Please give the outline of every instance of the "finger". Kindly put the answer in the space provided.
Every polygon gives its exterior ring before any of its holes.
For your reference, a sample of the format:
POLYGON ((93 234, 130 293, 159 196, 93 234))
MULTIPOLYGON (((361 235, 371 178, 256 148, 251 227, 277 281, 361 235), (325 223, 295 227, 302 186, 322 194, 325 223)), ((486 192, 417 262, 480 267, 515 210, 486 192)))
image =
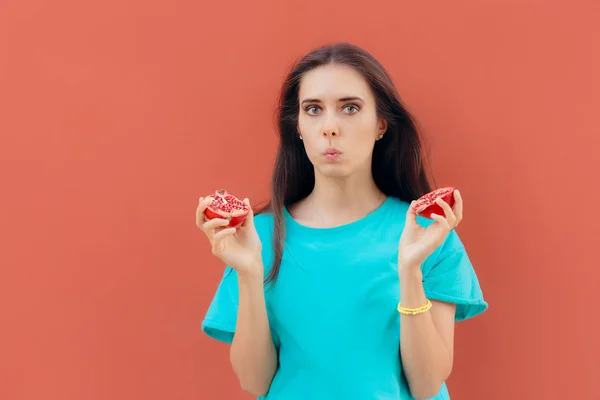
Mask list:
POLYGON ((450 226, 454 226, 456 222, 456 216, 453 211, 449 204, 440 198, 436 198, 436 203, 440 206, 441 206, 444 211, 446 219, 447 219, 450 226))
POLYGON ((202 229, 210 240, 212 241, 217 231, 221 231, 223 227, 227 226, 230 222, 226 219, 217 218, 208 220, 202 225, 202 229))
POLYGON ((406 222, 409 223, 416 223, 417 210, 415 208, 416 201, 412 201, 407 211, 406 216, 406 222))
POLYGON ((205 221, 204 210, 205 212, 206 206, 203 196, 199 198, 199 203, 196 212, 196 224, 200 229, 205 221))
POLYGON ((451 226, 448 221, 445 217, 438 214, 432 213, 430 217, 438 223, 445 229, 449 231, 450 231, 452 227, 451 226))
POLYGON ((249 212, 242 224, 242 227, 254 227, 254 213, 249 200, 248 198, 244 198, 243 202, 249 207, 249 212))
POLYGON ((205 231, 214 230, 215 228, 227 226, 229 224, 229 220, 221 218, 216 218, 208 220, 202 224, 202 229, 205 231))
POLYGON ((461 195, 459 191, 455 190, 454 194, 455 202, 454 208, 454 212, 456 216, 456 224, 458 224, 463 218, 463 211, 464 203, 461 195))
POLYGON ((211 197, 200 197, 199 199, 199 203, 196 212, 196 223, 199 228, 201 228, 201 225, 207 220, 204 214, 205 211, 207 207, 213 200, 211 197))
POLYGON ((236 233, 237 229, 238 228, 227 228, 220 231, 214 235, 213 240, 214 245, 216 245, 225 238, 232 235, 236 233))
POLYGON ((224 240, 232 235, 236 232, 236 228, 226 228, 215 234, 213 239, 211 243, 212 245, 212 253, 218 257, 224 248, 224 240))

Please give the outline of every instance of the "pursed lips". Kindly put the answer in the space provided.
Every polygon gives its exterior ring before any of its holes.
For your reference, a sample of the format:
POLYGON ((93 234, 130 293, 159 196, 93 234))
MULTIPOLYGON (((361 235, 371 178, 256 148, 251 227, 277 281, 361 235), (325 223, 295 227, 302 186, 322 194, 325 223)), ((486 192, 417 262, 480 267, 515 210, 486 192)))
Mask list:
POLYGON ((337 159, 341 153, 338 149, 331 147, 327 149, 326 149, 324 153, 323 154, 329 159, 337 159))

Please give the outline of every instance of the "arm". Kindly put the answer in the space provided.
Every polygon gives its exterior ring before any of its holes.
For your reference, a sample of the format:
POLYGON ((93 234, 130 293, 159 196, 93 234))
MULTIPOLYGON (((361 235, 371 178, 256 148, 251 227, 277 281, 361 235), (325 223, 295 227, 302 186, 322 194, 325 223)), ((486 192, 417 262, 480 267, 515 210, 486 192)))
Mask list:
MULTIPOLYGON (((436 396, 443 383, 451 373, 453 362, 454 325, 456 305, 436 301, 427 312, 415 315, 401 315, 400 328, 400 355, 412 395, 418 399, 425 399, 436 396)), ((455 190, 453 194, 455 201, 454 209, 441 198, 437 198, 435 203, 443 209, 444 216, 433 213, 429 216, 435 221, 425 228, 417 222, 417 213, 424 210, 416 208, 416 202, 412 202, 406 214, 406 222, 399 242, 398 271, 400 281, 401 295, 400 303, 405 308, 418 308, 426 304, 426 298, 421 267, 427 258, 445 241, 449 234, 463 218, 463 202, 459 191, 455 190)))
MULTIPOLYGON (((261 396, 267 393, 277 368, 277 353, 271 335, 264 296, 263 279, 262 274, 249 273, 238 275, 239 297, 239 304, 235 335, 230 350, 230 358, 233 369, 237 376, 243 389, 253 395, 261 396)), ((262 267, 254 270, 262 271, 262 267)))
MULTIPOLYGON (((454 322, 455 305, 436 301, 432 301, 433 306, 430 310, 422 314, 414 315, 407 315, 401 314, 400 333, 400 355, 412 395, 417 399, 425 399, 433 397, 438 393, 443 383, 449 376, 452 370, 453 360, 454 322)), ((417 308, 427 303, 422 282, 422 274, 420 268, 404 267, 399 265, 399 270, 401 289, 401 303, 404 308, 417 308)))
MULTIPOLYGON (((229 265, 237 274, 237 286, 238 298, 236 326, 230 349, 230 360, 234 371, 238 378, 242 388, 253 395, 260 396, 268 392, 277 367, 277 355, 271 335, 264 294, 264 267, 261 256, 262 246, 254 221, 254 214, 248 199, 244 199, 244 203, 249 206, 249 213, 241 226, 230 228, 228 219, 220 218, 207 219, 204 212, 212 200, 210 196, 206 198, 200 198, 196 214, 196 223, 205 233, 210 241, 213 254, 221 259, 225 265, 229 265)), ((227 304, 232 309, 235 304, 227 304)))

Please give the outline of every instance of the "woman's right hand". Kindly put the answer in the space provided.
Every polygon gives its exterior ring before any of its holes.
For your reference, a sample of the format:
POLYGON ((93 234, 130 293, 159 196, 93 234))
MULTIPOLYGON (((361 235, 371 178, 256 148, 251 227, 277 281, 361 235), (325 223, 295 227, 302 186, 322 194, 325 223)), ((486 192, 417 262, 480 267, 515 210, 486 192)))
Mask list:
MULTIPOLYGON (((249 213, 242 224, 236 228, 231 228, 227 227, 229 221, 226 219, 207 219, 204 212, 211 199, 200 197, 199 204, 196 213, 196 224, 206 235, 209 240, 212 247, 212 253, 219 258, 227 265, 236 270, 240 274, 259 275, 262 279, 264 268, 262 262, 262 245, 254 224, 254 216, 251 206, 249 213)), ((248 199, 244 199, 244 202, 250 206, 248 199)))

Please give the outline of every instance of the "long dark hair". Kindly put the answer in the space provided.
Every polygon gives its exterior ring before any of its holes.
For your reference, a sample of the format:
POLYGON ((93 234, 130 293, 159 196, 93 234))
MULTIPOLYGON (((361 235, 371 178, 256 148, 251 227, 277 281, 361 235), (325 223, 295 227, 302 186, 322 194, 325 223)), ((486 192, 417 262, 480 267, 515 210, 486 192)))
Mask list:
POLYGON ((317 67, 333 63, 342 64, 355 68, 367 81, 375 97, 377 114, 387 121, 387 130, 382 139, 378 140, 374 146, 372 161, 372 173, 375 183, 384 194, 410 202, 431 190, 424 160, 421 138, 414 119, 403 105, 392 80, 382 65, 370 54, 357 46, 346 43, 337 43, 315 49, 299 60, 292 68, 282 86, 277 113, 280 140, 272 176, 270 202, 256 213, 271 212, 274 218, 273 246, 274 254, 273 264, 265 283, 276 282, 283 254, 285 234, 284 208, 289 206, 308 196, 312 192, 315 182, 314 168, 307 155, 297 130, 299 110, 299 88, 301 80, 305 73, 317 67))

